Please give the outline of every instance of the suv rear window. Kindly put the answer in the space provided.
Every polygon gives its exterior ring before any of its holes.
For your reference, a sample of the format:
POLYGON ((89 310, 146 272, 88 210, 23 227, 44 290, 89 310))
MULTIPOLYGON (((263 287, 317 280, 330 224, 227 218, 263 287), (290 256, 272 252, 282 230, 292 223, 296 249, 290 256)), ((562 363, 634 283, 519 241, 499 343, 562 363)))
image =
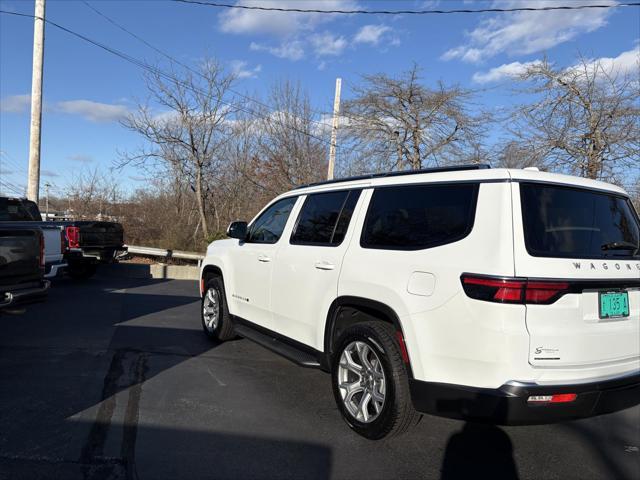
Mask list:
POLYGON ((370 204, 361 239, 361 247, 368 248, 406 250, 414 250, 435 247, 461 240, 469 234, 473 227, 479 183, 472 184, 450 184, 416 185, 378 188, 374 191, 370 204))
POLYGON ((521 183, 520 188, 525 244, 530 255, 540 257, 579 258, 638 258, 639 254, 640 231, 638 219, 629 200, 624 197, 613 194, 571 187, 529 183, 521 183))
POLYGON ((302 245, 317 245, 336 246, 342 243, 348 227, 354 209, 360 194, 360 189, 350 191, 340 191, 312 194, 307 197, 301 211, 290 243, 302 245))

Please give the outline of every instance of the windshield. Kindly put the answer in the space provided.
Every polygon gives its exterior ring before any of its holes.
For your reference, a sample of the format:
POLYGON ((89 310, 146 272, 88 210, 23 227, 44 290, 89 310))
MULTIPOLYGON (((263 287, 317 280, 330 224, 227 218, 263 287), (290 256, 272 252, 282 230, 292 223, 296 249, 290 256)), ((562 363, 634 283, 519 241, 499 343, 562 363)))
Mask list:
POLYGON ((521 183, 520 187, 525 243, 528 251, 532 256, 574 258, 640 258, 640 229, 637 215, 628 199, 618 195, 570 187, 528 183, 521 183))

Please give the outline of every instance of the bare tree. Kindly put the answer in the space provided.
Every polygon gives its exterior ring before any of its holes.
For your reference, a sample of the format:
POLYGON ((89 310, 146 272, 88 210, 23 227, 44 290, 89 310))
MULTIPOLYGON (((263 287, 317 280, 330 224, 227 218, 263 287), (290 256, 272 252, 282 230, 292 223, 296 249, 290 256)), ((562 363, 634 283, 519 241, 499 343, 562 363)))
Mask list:
POLYGON ((395 79, 385 74, 367 75, 363 77, 363 84, 352 87, 356 97, 343 103, 347 134, 351 137, 353 150, 375 162, 373 169, 419 169, 431 163, 438 164, 440 159, 447 164, 462 156, 473 141, 477 141, 481 133, 481 118, 470 114, 471 92, 458 86, 448 86, 439 81, 435 89, 428 88, 421 83, 420 70, 416 64, 410 70, 395 79))
POLYGON ((188 71, 175 72, 171 75, 155 73, 147 75, 147 86, 150 93, 150 100, 138 106, 137 111, 126 118, 122 123, 126 128, 140 134, 147 142, 138 152, 123 154, 120 165, 131 164, 135 166, 162 165, 164 170, 187 180, 195 196, 199 217, 198 227, 205 238, 209 236, 209 209, 212 199, 208 177, 216 174, 219 164, 225 160, 219 156, 230 135, 232 117, 236 110, 227 98, 235 79, 233 75, 225 73, 220 64, 213 60, 202 62, 198 72, 188 71), (154 102, 158 107, 152 108, 150 101, 154 102))
POLYGON ((256 155, 252 166, 265 187, 279 193, 301 184, 322 180, 326 177, 328 143, 322 139, 322 125, 315 117, 308 94, 298 86, 286 81, 274 84, 267 100, 270 110, 264 111, 258 124, 254 124, 253 134, 258 138, 256 155))
POLYGON ((123 196, 117 180, 113 176, 101 172, 97 167, 92 169, 84 169, 74 174, 66 190, 66 207, 74 217, 85 219, 117 219, 120 213, 117 207, 123 196))
POLYGON ((581 57, 578 65, 570 68, 557 68, 545 60, 528 68, 520 79, 532 85, 525 88, 525 92, 534 95, 536 99, 531 103, 518 106, 509 122, 509 129, 519 144, 520 151, 526 154, 546 168, 577 174, 594 179, 598 178, 615 181, 640 165, 640 107, 638 103, 639 88, 638 77, 619 75, 612 69, 608 69, 599 61, 590 61, 581 57))
POLYGON ((538 167, 544 165, 544 159, 540 157, 540 152, 533 149, 528 145, 517 141, 511 140, 502 145, 497 146, 497 151, 495 155, 498 167, 520 169, 530 167, 538 167))

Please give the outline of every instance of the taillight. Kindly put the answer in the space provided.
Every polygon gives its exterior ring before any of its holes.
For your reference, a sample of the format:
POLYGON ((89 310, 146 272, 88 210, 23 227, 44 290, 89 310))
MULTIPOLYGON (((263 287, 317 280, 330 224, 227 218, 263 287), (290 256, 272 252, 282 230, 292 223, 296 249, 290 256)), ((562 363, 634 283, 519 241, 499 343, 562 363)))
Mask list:
POLYGON ((526 282, 523 280, 500 278, 480 277, 464 275, 461 278, 465 293, 470 297, 476 299, 504 303, 521 303, 523 295, 523 290, 526 282))
POLYGON ((40 235, 40 257, 39 262, 40 268, 44 269, 45 267, 45 244, 44 235, 40 235))
POLYGON ((522 304, 548 304, 552 303, 569 291, 569 282, 564 282, 537 280, 530 280, 526 278, 513 278, 493 277, 477 275, 463 274, 461 280, 465 293, 471 298, 481 300, 501 303, 522 304))
POLYGON ((570 286, 568 282, 557 282, 535 281, 527 281, 525 296, 525 302, 527 303, 542 304, 551 303, 568 291, 570 286))
POLYGON ((66 232, 67 244, 68 248, 80 248, 80 231, 79 227, 71 226, 66 227, 66 232))

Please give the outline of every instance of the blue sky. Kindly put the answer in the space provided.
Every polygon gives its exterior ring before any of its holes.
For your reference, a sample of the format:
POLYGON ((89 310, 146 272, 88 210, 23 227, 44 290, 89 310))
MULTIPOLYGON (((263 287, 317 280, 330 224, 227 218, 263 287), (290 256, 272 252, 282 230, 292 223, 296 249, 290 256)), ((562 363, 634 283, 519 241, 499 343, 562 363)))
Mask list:
MULTIPOLYGON (((158 0, 136 1, 89 0, 93 7, 182 62, 195 65, 206 55, 213 56, 240 76, 236 90, 263 95, 274 81, 284 78, 299 82, 309 91, 316 110, 330 111, 336 76, 344 78, 343 97, 350 97, 350 86, 357 82, 360 74, 383 72, 395 75, 417 62, 422 68, 427 85, 439 80, 481 90, 478 101, 486 107, 500 107, 519 101, 511 93, 511 75, 545 55, 558 65, 572 65, 578 50, 590 58, 607 58, 615 67, 638 75, 637 64, 640 34, 640 8, 530 13, 414 16, 320 15, 230 10, 158 0)), ((121 152, 135 149, 142 139, 120 127, 118 119, 147 96, 141 69, 48 25, 46 31, 42 152, 42 179, 62 190, 79 170, 98 167, 106 171, 121 152)), ((28 153, 33 20, 0 14, 0 180, 20 188, 25 185, 28 153)), ((129 36, 77 0, 47 0, 47 18, 105 44, 152 63, 162 62, 160 55, 129 36)), ((378 1, 350 0, 243 0, 244 4, 329 9, 367 8, 371 9, 466 8, 586 4, 591 0, 484 0, 378 1)), ((0 9, 33 15, 33 0, 0 0, 0 9)), ((129 168, 120 174, 124 188, 130 190, 144 185, 138 172, 129 168)))

